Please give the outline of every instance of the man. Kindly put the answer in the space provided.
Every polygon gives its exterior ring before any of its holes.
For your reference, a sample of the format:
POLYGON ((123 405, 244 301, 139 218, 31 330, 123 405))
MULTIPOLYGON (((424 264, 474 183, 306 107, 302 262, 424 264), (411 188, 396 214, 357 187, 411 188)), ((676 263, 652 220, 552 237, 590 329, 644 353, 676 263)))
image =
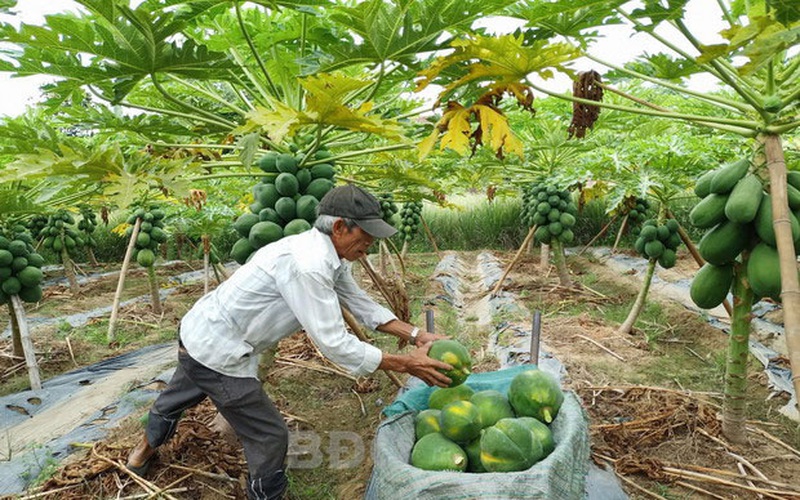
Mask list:
POLYGON ((397 230, 382 220, 379 200, 359 187, 348 185, 332 189, 320 202, 314 228, 298 235, 286 237, 258 250, 250 260, 215 290, 201 298, 183 318, 179 330, 179 364, 171 381, 151 408, 144 437, 129 455, 127 467, 141 476, 146 473, 158 447, 173 435, 182 412, 209 397, 234 430, 243 446, 249 470, 247 493, 250 499, 281 499, 287 485, 284 465, 288 444, 288 429, 281 415, 265 392, 257 376, 259 353, 274 346, 281 339, 302 328, 326 357, 357 376, 369 374, 378 369, 409 373, 430 385, 447 386, 451 380, 439 371, 451 366, 426 356, 431 342, 441 336, 428 333, 399 320, 392 312, 371 300, 356 284, 351 275, 350 262, 365 256, 374 239, 392 236, 397 230), (347 333, 339 304, 344 305, 365 325, 408 341, 418 347, 407 355, 387 354, 347 333))

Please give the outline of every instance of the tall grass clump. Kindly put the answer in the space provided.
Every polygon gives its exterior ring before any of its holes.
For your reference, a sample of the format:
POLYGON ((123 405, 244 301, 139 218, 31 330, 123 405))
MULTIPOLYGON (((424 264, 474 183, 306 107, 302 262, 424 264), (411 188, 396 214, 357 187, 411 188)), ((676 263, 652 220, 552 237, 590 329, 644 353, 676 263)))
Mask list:
MULTIPOLYGON (((455 208, 446 208, 425 204, 422 215, 429 227, 439 249, 446 250, 466 251, 482 249, 508 250, 519 246, 523 241, 528 229, 521 221, 521 199, 496 199, 490 202, 484 196, 474 196, 466 199, 455 208)), ((409 243, 409 252, 433 252, 433 246, 422 228, 409 243)), ((403 242, 398 240, 400 246, 403 242)))

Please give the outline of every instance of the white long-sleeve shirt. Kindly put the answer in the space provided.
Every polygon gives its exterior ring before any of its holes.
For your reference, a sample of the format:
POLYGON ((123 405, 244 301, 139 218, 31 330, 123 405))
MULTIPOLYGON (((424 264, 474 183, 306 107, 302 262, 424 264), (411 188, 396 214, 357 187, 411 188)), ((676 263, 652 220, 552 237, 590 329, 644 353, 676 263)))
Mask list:
POLYGON ((347 332, 340 308, 340 301, 360 322, 373 329, 396 318, 391 311, 374 302, 353 280, 350 262, 338 258, 330 237, 314 229, 284 238, 258 250, 249 261, 212 292, 201 298, 181 320, 180 337, 189 355, 202 364, 223 374, 235 377, 257 377, 258 355, 301 328, 309 335, 325 357, 357 376, 369 374, 378 369, 382 356, 380 350, 347 332))

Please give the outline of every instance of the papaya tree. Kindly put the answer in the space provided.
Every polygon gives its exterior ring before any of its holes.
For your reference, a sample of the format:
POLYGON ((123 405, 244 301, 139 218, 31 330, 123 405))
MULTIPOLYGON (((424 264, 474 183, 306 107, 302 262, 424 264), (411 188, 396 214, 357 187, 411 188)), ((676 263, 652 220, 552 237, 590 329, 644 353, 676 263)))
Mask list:
MULTIPOLYGON (((439 76, 446 69, 449 78, 462 77, 445 91, 451 93, 478 77, 491 84, 485 73, 476 69, 505 59, 512 46, 521 57, 530 48, 556 35, 572 40, 573 48, 610 71, 607 76, 647 82, 673 91, 687 98, 689 106, 669 107, 619 91, 596 74, 588 81, 582 78, 575 95, 552 90, 525 75, 519 75, 517 83, 528 85, 531 90, 573 101, 576 114, 569 130, 577 135, 591 127, 601 109, 611 109, 675 121, 737 135, 744 139, 762 144, 770 174, 774 225, 781 266, 784 324, 790 361, 795 373, 800 372, 800 295, 786 189, 786 164, 780 138, 797 130, 799 124, 800 71, 795 48, 799 41, 800 11, 790 3, 757 1, 742 3, 718 2, 721 18, 729 27, 721 32, 726 43, 706 45, 685 23, 685 2, 670 3, 646 2, 643 7, 632 7, 624 2, 594 2, 590 5, 567 1, 547 2, 518 2, 509 8, 510 14, 527 22, 516 35, 506 35, 507 44, 504 53, 490 50, 499 41, 485 37, 461 39, 453 43, 454 53, 443 57, 434 68, 439 76), (669 53, 650 54, 624 65, 617 65, 591 53, 590 46, 597 34, 596 27, 618 24, 644 34, 662 44, 669 53), (716 92, 702 92, 690 89, 682 82, 692 74, 707 74, 719 82, 721 89, 716 92), (630 104, 620 105, 598 102, 600 90, 626 98, 630 104), (687 50, 657 29, 662 26, 668 27, 689 45, 687 50), (479 46, 486 50, 467 50, 479 46)), ((728 425, 726 435, 733 440, 743 440, 743 429, 728 425)), ((795 392, 800 394, 800 377, 793 377, 795 392)), ((726 398, 741 398, 743 393, 727 394, 726 398)), ((725 377, 740 376, 729 372, 725 377)))

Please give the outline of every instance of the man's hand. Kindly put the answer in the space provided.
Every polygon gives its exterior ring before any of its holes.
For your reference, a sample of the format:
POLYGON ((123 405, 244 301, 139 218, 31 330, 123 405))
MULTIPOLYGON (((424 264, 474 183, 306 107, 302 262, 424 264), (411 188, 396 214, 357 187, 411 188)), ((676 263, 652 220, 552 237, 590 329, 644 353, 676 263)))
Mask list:
MULTIPOLYGON (((448 364, 429 357, 428 352, 431 345, 431 341, 422 345, 408 354, 409 361, 408 366, 408 372, 424 381, 427 385, 433 385, 443 387, 448 387, 451 382, 450 378, 443 374, 440 370, 452 370, 452 366, 448 364)), ((437 337, 443 337, 439 335, 428 334, 437 337)))
POLYGON ((432 333, 426 332, 421 331, 418 336, 415 343, 416 346, 422 346, 426 344, 431 343, 436 340, 445 339, 450 339, 451 337, 447 335, 436 334, 432 333))
POLYGON ((383 352, 382 359, 378 369, 388 370, 411 374, 423 380, 426 384, 443 387, 447 387, 451 383, 451 379, 438 370, 451 370, 452 366, 446 363, 430 358, 427 354, 430 348, 430 342, 420 347, 405 355, 399 355, 383 352))

